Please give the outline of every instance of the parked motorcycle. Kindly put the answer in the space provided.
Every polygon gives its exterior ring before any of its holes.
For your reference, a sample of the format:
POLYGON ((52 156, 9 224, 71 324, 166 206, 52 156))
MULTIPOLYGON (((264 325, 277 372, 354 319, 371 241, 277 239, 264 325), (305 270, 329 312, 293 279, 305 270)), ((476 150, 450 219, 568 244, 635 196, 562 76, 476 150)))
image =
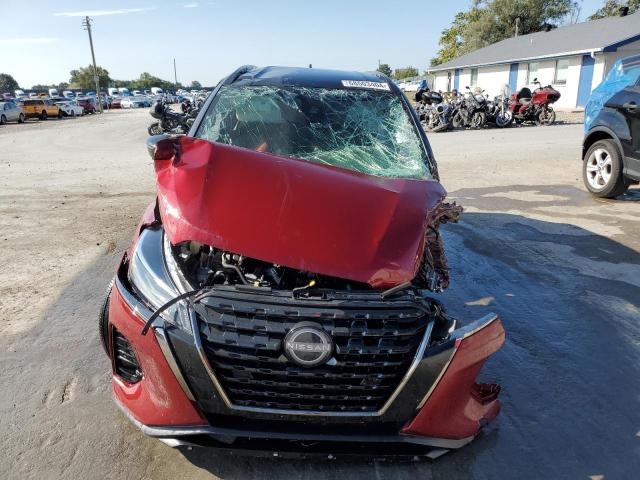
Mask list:
POLYGON ((495 96, 493 100, 486 103, 487 122, 495 124, 499 128, 505 128, 511 126, 514 120, 514 114, 509 108, 509 98, 508 91, 505 89, 502 94, 495 96))
POLYGON ((190 129, 194 122, 197 111, 192 111, 188 114, 181 114, 172 110, 164 99, 155 101, 150 110, 150 115, 160 121, 151 124, 148 128, 149 135, 157 135, 165 133, 170 134, 186 134, 190 129))
POLYGON ((533 82, 538 86, 532 93, 529 88, 525 87, 511 95, 509 103, 509 109, 513 114, 516 123, 533 122, 539 125, 550 125, 554 123, 556 118, 555 110, 550 106, 560 98, 561 94, 549 85, 543 88, 536 78, 533 82))
POLYGON ((451 128, 451 109, 449 105, 443 102, 443 98, 442 93, 430 91, 428 88, 419 90, 415 93, 415 98, 417 102, 416 106, 416 110, 425 129, 431 132, 437 132, 446 130, 451 128))
POLYGON ((470 87, 466 87, 468 91, 454 103, 454 115, 452 119, 453 128, 480 128, 485 125, 487 117, 486 112, 486 99, 481 91, 478 93, 471 92, 470 87))

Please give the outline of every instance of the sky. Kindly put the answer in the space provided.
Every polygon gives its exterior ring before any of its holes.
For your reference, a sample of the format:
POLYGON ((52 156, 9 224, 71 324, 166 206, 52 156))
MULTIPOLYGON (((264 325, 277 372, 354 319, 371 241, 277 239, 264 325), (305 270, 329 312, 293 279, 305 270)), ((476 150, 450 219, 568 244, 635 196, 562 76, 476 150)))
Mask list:
MULTIPOLYGON (((134 79, 144 72, 169 80, 173 79, 173 58, 176 59, 178 81, 186 85, 196 79, 205 86, 211 86, 241 65, 277 65, 358 70, 374 70, 381 61, 396 69, 411 65, 423 71, 437 51, 440 32, 449 25, 456 13, 469 8, 469 0, 406 2, 371 0, 324 0, 320 1, 252 0, 182 0, 0 0, 0 19, 4 20, 0 29, 0 73, 10 73, 24 89, 36 84, 56 84, 69 80, 70 70, 91 64, 91 57, 87 33, 82 26, 83 17, 88 14, 93 20, 93 37, 97 64, 107 69, 114 79, 134 79)), ((600 7, 604 0, 583 0, 581 20, 600 7)))

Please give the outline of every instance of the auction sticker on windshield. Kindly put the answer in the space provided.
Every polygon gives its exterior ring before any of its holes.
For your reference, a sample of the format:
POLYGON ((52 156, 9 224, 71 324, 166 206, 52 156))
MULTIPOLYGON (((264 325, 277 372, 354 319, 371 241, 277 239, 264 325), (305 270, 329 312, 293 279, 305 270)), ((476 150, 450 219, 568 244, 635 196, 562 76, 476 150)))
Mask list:
POLYGON ((342 84, 344 87, 355 88, 362 88, 369 89, 384 90, 389 91, 390 89, 389 84, 382 82, 362 81, 354 80, 342 80, 342 84))

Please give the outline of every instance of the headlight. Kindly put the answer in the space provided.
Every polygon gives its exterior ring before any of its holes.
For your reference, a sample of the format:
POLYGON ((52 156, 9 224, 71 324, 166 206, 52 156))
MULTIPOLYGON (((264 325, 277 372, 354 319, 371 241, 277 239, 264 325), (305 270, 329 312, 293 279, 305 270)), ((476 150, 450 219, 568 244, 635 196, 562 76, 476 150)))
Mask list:
MULTIPOLYGON (((130 282, 135 292, 146 305, 153 311, 158 309, 181 293, 176 287, 167 270, 163 253, 163 229, 145 229, 139 237, 130 261, 128 276, 130 282)), ((164 310, 160 316, 167 321, 186 331, 191 332, 188 305, 184 300, 164 310)))

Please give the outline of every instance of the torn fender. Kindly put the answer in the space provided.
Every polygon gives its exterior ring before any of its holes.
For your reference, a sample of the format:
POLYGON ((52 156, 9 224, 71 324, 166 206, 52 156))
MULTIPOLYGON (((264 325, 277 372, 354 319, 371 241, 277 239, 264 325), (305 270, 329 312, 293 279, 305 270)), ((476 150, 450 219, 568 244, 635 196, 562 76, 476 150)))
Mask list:
POLYGON ((177 153, 172 159, 156 161, 158 203, 164 227, 172 243, 193 240, 221 249, 253 258, 301 270, 370 284, 373 288, 387 288, 412 280, 416 274, 423 252, 429 216, 444 199, 446 192, 437 181, 377 177, 336 167, 239 148, 188 137, 180 137, 177 153))

